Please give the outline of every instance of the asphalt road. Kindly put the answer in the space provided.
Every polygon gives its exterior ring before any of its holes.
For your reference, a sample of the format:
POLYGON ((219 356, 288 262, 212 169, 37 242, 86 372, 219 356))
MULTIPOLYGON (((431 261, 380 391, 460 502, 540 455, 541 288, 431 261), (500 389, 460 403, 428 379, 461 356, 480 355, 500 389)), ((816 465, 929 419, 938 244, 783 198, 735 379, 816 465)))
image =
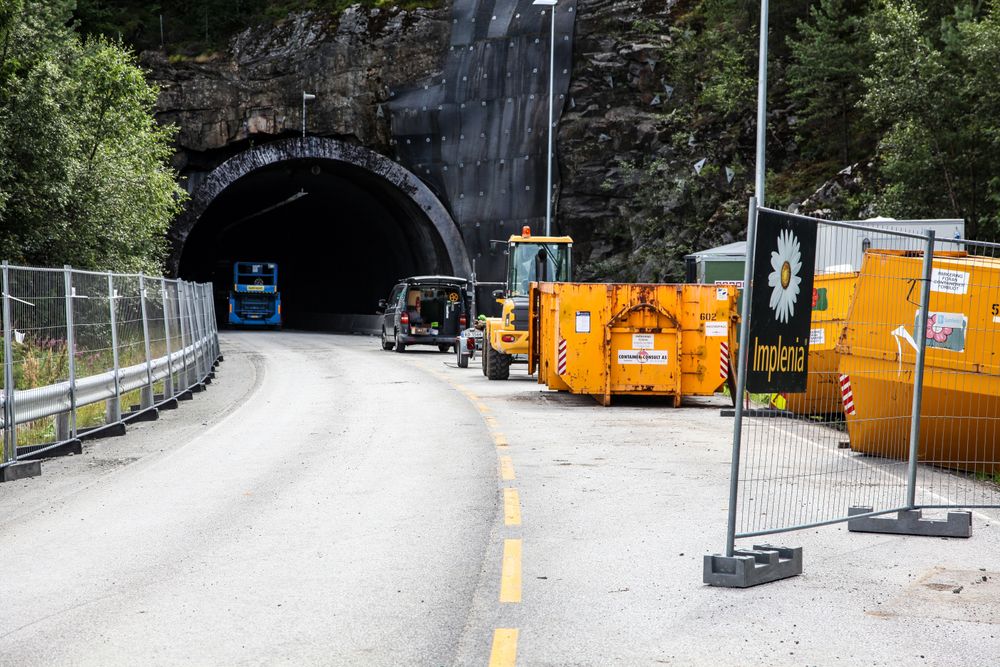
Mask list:
POLYGON ((854 534, 835 526, 782 536, 805 549, 806 573, 794 579, 739 592, 701 585, 702 556, 721 547, 725 524, 729 421, 721 419, 713 399, 676 410, 641 403, 603 409, 589 399, 547 392, 517 370, 509 382, 490 382, 474 367, 455 369, 452 357, 432 351, 382 352, 373 338, 283 332, 224 334, 225 362, 209 390, 155 422, 130 428, 128 436, 89 443, 83 455, 45 462, 42 477, 0 486, 0 665, 198 664, 483 665, 515 654, 520 665, 782 664, 976 665, 992 662, 1000 645, 1000 540, 995 511, 977 516, 972 540, 950 540, 854 534))

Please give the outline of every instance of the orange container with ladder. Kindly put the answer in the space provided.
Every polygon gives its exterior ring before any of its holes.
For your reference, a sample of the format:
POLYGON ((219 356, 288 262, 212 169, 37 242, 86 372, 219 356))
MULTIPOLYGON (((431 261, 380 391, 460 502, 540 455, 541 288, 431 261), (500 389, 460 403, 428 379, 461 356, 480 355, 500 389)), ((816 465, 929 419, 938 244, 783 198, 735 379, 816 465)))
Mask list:
POLYGON ((614 395, 649 395, 670 397, 676 407, 684 396, 713 395, 730 379, 730 354, 734 349, 738 318, 735 289, 707 285, 534 283, 531 290, 529 312, 530 329, 529 372, 538 371, 538 382, 552 389, 594 396, 602 405, 609 405, 614 395))

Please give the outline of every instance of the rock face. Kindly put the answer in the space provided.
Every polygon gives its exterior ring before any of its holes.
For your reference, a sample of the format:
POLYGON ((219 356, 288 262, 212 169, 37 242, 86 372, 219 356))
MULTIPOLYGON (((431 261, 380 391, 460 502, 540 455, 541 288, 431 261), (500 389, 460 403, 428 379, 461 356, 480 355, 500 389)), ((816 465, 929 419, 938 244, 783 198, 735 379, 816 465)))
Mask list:
POLYGON ((354 5, 334 19, 308 13, 296 14, 274 27, 250 29, 234 38, 229 53, 205 60, 170 62, 159 52, 143 53, 143 64, 162 89, 156 110, 159 121, 179 126, 177 168, 197 181, 197 176, 254 141, 302 133, 302 91, 317 95, 307 106, 308 133, 351 140, 384 153, 388 152, 390 134, 387 115, 380 106, 388 97, 388 89, 432 74, 438 67, 441 53, 445 50, 449 34, 447 10, 365 9, 354 5))
MULTIPOLYGON (((747 137, 752 137, 751 119, 720 119, 711 127, 690 127, 672 113, 677 101, 667 59, 674 12, 681 12, 681 0, 576 0, 575 24, 563 30, 572 37, 572 64, 556 140, 558 163, 555 229, 574 236, 578 279, 653 281, 680 277, 684 253, 737 239, 743 231, 748 190, 747 137)), ((472 257, 486 263, 490 239, 504 237, 517 219, 531 217, 493 211, 495 219, 463 220, 463 205, 434 169, 448 166, 436 157, 432 164, 409 164, 394 132, 392 113, 402 114, 389 91, 412 90, 415 83, 439 80, 448 73, 449 52, 466 42, 455 38, 464 17, 492 22, 483 44, 490 45, 499 12, 480 0, 453 0, 447 8, 432 10, 366 9, 354 5, 336 19, 307 13, 294 15, 275 27, 246 30, 233 40, 229 53, 203 61, 169 62, 161 53, 145 53, 144 64, 163 89, 158 105, 159 120, 179 125, 176 165, 192 192, 218 164, 255 144, 301 134, 303 90, 318 96, 307 108, 308 134, 344 140, 399 160, 436 192, 462 230, 472 257)), ((518 183, 507 184, 510 199, 537 195, 544 187, 544 171, 523 170, 518 183)), ((457 197, 484 197, 482 183, 502 180, 493 172, 462 181, 457 197)), ((529 0, 515 0, 511 12, 539 11, 529 0)), ((480 169, 512 169, 510 158, 493 168, 485 155, 480 169)), ((538 127, 538 119, 518 116, 509 122, 538 127)), ((512 14, 509 35, 526 36, 512 14)), ((538 148, 544 150, 542 134, 536 132, 538 148)), ((501 47, 509 40, 501 30, 501 47)), ((469 75, 489 70, 470 68, 469 75)))

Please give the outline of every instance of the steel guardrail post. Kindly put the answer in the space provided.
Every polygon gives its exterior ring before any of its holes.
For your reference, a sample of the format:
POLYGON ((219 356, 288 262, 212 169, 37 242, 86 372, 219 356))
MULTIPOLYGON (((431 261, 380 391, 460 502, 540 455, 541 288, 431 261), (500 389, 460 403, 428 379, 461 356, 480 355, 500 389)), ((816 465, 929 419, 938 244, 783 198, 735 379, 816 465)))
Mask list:
POLYGON ((9 271, 9 265, 5 260, 2 264, 2 308, 3 330, 4 374, 4 416, 3 463, 7 464, 16 460, 16 427, 14 411, 14 380, 12 346, 12 324, 9 294, 10 290, 9 271))
POLYGON ((169 322, 170 318, 168 307, 168 292, 166 288, 166 280, 161 277, 160 281, 161 297, 163 305, 163 310, 164 330, 167 364, 167 374, 164 384, 164 400, 174 397, 173 365, 172 360, 171 330, 169 322))
POLYGON ((109 308, 111 332, 111 339, 114 375, 115 396, 112 406, 112 413, 109 417, 116 423, 121 421, 121 389, 120 366, 117 325, 116 306, 116 301, 117 297, 113 284, 113 274, 109 272, 107 275, 109 308))
POLYGON ((739 481, 744 395, 746 388, 746 372, 748 356, 748 345, 754 257, 754 250, 757 227, 757 197, 750 197, 747 244, 742 297, 738 360, 736 370, 736 387, 733 438, 733 447, 730 476, 730 494, 729 498, 726 543, 726 557, 733 557, 735 549, 736 519, 739 481))
POLYGON ((75 439, 78 435, 76 389, 76 369, 75 360, 76 356, 75 337, 75 329, 73 304, 72 268, 68 265, 64 265, 63 271, 64 275, 64 292, 65 300, 68 360, 70 409, 70 436, 75 439))
POLYGON ((139 274, 140 308, 142 320, 147 380, 147 387, 142 393, 141 408, 148 408, 152 406, 154 402, 154 396, 152 374, 152 362, 146 300, 146 291, 144 275, 139 274))
POLYGON ((933 259, 935 244, 935 230, 927 229, 926 248, 924 254, 921 302, 914 337, 917 343, 917 350, 914 373, 914 382, 907 478, 907 508, 915 509, 917 471, 921 420, 923 385, 927 340, 927 327, 929 315, 929 305, 933 272, 933 259))

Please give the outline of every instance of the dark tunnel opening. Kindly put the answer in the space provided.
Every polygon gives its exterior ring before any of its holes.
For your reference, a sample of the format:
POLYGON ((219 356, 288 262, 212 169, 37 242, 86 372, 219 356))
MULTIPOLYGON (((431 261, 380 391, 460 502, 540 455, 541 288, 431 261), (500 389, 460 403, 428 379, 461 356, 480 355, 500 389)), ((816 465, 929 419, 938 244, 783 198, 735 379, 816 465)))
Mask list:
POLYGON ((221 325, 227 325, 228 291, 232 286, 234 261, 264 261, 277 263, 284 324, 292 328, 335 329, 343 327, 344 315, 374 314, 379 299, 386 298, 397 278, 413 275, 453 273, 455 268, 437 230, 417 203, 395 185, 363 167, 327 159, 293 159, 261 167, 236 180, 215 197, 197 221, 185 241, 180 258, 179 273, 184 279, 214 282, 217 314, 221 325))

